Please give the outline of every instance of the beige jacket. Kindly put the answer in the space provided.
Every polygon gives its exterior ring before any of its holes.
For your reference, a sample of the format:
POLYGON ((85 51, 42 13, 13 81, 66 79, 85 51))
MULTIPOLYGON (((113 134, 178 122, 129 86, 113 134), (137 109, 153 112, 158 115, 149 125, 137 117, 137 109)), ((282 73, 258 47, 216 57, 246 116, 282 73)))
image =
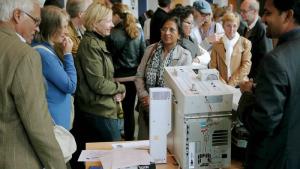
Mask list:
POLYGON ((235 45, 233 49, 230 67, 231 65, 231 76, 229 79, 228 77, 226 61, 226 53, 224 45, 222 40, 214 44, 212 49, 211 56, 211 60, 209 66, 209 68, 214 68, 218 70, 220 74, 220 79, 227 84, 233 86, 237 86, 238 84, 244 80, 248 80, 248 75, 250 71, 251 65, 251 42, 245 38, 244 37, 240 37, 235 45))
POLYGON ((79 47, 80 39, 78 36, 78 34, 72 22, 70 20, 68 28, 69 36, 71 39, 73 43, 72 52, 73 57, 76 57, 78 48, 79 47))
POLYGON ((62 153, 53 133, 53 124, 48 110, 43 81, 41 59, 37 52, 28 45, 21 41, 15 32, 5 28, 0 27, 0 54, 0 169, 42 169, 43 167, 47 169, 66 169, 66 167, 62 153))
MULTIPOLYGON (((147 47, 145 51, 144 55, 138 68, 137 71, 135 82, 135 83, 137 90, 137 94, 139 98, 141 98, 149 95, 148 90, 150 89, 146 89, 145 80, 146 77, 145 76, 146 72, 147 64, 151 58, 150 59, 151 56, 149 55, 153 54, 154 49, 155 51, 154 47, 157 47, 156 44, 156 43, 147 47)), ((173 57, 173 62, 172 60, 171 66, 178 66, 191 65, 192 63, 192 57, 190 52, 179 45, 177 45, 174 52, 176 53, 173 57)))

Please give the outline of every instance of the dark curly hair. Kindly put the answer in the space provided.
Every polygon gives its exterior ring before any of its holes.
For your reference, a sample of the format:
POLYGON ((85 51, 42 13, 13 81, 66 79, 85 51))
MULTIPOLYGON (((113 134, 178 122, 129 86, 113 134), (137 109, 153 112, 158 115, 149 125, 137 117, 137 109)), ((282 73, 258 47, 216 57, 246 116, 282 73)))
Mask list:
POLYGON ((181 23, 192 14, 193 10, 194 9, 190 6, 186 6, 186 7, 181 6, 181 7, 174 8, 170 13, 170 15, 169 13, 170 17, 175 16, 179 18, 181 23))
POLYGON ((294 18, 297 24, 300 24, 300 0, 273 0, 273 3, 276 9, 280 11, 278 12, 285 12, 283 11, 293 10, 294 12, 294 18))
POLYGON ((165 8, 163 7, 167 7, 170 3, 171 5, 171 0, 158 0, 158 4, 159 6, 165 8))

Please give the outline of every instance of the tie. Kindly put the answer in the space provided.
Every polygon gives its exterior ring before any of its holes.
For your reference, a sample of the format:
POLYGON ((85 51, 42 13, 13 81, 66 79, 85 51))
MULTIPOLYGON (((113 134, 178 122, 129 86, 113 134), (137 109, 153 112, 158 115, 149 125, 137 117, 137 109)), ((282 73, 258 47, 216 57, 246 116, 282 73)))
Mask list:
POLYGON ((245 29, 244 36, 244 37, 248 39, 251 34, 251 31, 249 28, 245 29))

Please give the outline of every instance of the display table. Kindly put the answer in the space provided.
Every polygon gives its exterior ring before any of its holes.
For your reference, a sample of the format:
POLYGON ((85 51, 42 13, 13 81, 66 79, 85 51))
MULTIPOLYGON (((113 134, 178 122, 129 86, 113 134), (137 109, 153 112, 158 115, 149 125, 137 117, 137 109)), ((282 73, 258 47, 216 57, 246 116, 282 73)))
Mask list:
MULTIPOLYGON (((95 143, 86 143, 86 149, 89 150, 111 150, 112 148, 112 143, 118 143, 116 142, 97 142, 95 143)), ((168 154, 167 159, 167 164, 160 164, 156 165, 156 168, 159 169, 178 169, 178 165, 171 154, 168 154)), ((241 169, 243 168, 241 162, 235 161, 233 160, 230 168, 228 169, 241 169)), ((99 162, 87 162, 85 163, 86 169, 87 169, 91 166, 99 166, 102 164, 99 162)))

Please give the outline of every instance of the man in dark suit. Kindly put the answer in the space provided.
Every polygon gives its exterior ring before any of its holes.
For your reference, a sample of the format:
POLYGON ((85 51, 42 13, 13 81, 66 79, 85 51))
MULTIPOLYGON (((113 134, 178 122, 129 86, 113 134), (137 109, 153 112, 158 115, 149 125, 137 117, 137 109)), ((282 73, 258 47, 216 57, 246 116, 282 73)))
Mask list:
POLYGON ((3 169, 67 169, 62 152, 57 142, 53 132, 53 124, 48 110, 43 81, 41 59, 37 52, 26 43, 31 43, 35 32, 39 30, 38 27, 41 22, 39 1, 31 0, 0 0, 0 79, 0 168, 3 169))
POLYGON ((168 15, 168 13, 171 9, 171 0, 158 0, 158 4, 159 6, 155 12, 154 13, 151 19, 150 24, 150 44, 156 43, 156 42, 160 41, 161 33, 161 31, 160 30, 163 25, 164 21, 167 19, 168 15))
POLYGON ((250 78, 255 78, 257 71, 258 66, 261 60, 265 54, 273 49, 272 40, 266 37, 266 30, 265 26, 262 22, 258 15, 259 11, 259 2, 256 1, 258 0, 244 0, 241 5, 240 9, 241 15, 244 21, 247 23, 248 27, 245 28, 242 35, 251 41, 252 45, 251 51, 252 55, 251 62, 252 60, 252 64, 250 72, 248 76, 250 78))
POLYGON ((238 112, 240 118, 250 133, 247 148, 245 168, 248 169, 300 169, 300 146, 299 142, 300 138, 300 106, 299 102, 300 94, 300 59, 299 55, 300 41, 300 0, 267 0, 264 9, 264 14, 262 19, 267 26, 267 37, 274 38, 279 38, 278 45, 272 51, 265 55, 260 65, 256 80, 256 85, 251 81, 240 84, 240 88, 243 93, 239 103, 238 112))

